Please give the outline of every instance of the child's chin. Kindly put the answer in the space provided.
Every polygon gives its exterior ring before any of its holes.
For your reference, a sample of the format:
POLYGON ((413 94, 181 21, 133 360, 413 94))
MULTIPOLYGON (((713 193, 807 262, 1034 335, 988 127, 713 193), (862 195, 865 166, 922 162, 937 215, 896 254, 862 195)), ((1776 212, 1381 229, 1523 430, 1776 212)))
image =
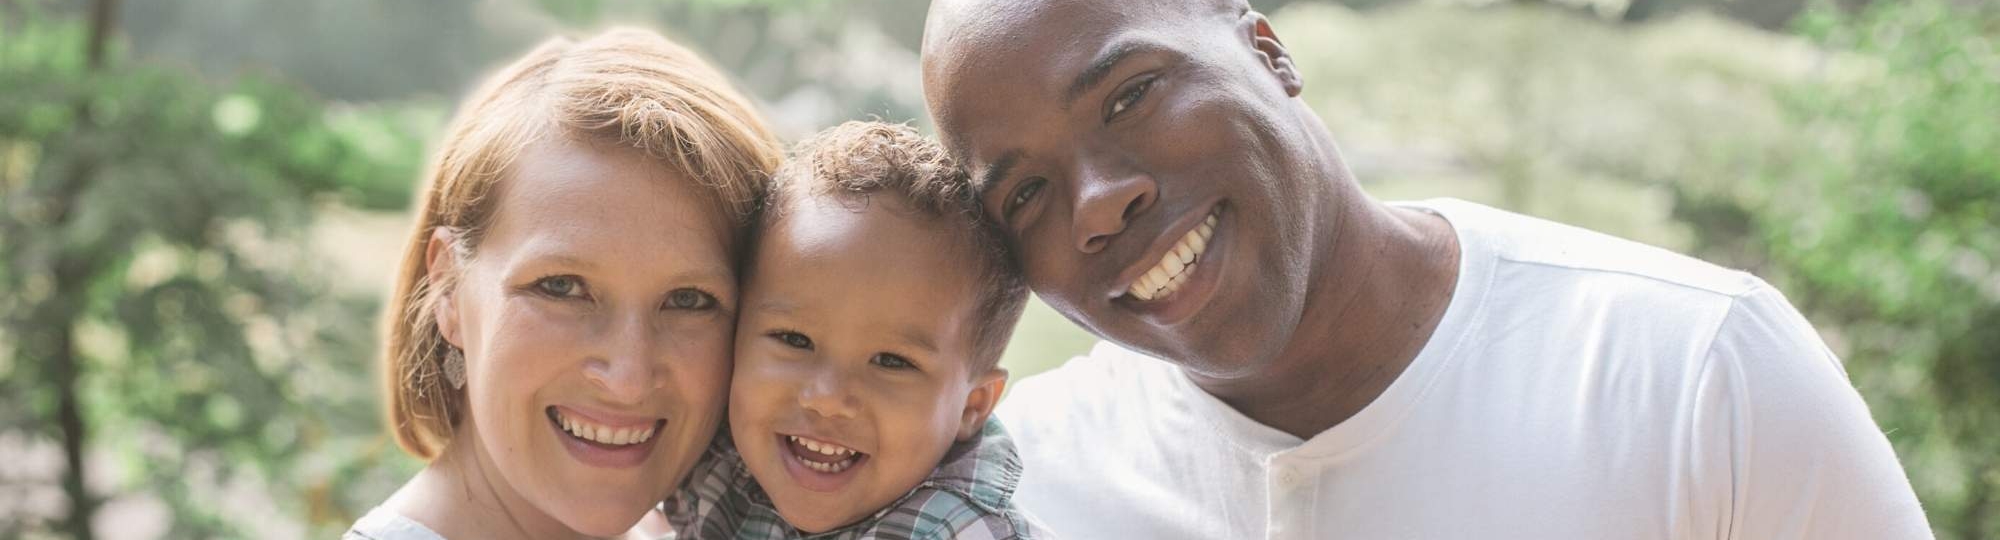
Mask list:
MULTIPOLYGON (((777 508, 781 517, 798 530, 811 534, 823 533, 856 523, 866 517, 866 513, 858 512, 850 508, 835 508, 817 505, 813 508, 798 508, 787 510, 787 505, 780 503, 777 508)), ((808 496, 815 496, 833 498, 839 495, 816 494, 808 496)))

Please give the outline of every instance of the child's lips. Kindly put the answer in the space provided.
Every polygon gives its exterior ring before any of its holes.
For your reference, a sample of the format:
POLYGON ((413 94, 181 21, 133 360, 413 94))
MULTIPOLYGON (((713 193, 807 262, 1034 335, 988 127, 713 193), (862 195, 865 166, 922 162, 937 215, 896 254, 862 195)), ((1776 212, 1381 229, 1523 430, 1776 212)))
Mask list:
POLYGON ((782 449, 781 458, 790 477, 804 489, 821 492, 834 492, 846 485, 869 460, 869 455, 837 443, 804 436, 781 434, 777 434, 778 444, 782 449))

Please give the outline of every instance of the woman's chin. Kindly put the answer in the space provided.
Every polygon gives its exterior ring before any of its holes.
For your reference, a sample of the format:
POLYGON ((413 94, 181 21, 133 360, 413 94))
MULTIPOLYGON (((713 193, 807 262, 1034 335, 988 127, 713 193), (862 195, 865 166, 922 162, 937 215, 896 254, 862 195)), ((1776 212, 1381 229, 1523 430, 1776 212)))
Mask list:
POLYGON ((643 507, 615 511, 602 508, 587 508, 576 504, 568 515, 560 516, 560 521, 571 530, 584 535, 601 538, 621 536, 632 529, 653 506, 649 504, 643 507))

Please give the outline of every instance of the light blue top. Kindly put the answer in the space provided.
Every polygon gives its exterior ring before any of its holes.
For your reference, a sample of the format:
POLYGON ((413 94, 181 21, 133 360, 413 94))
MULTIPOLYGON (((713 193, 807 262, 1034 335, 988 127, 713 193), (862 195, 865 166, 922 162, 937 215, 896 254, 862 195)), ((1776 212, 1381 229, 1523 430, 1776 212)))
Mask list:
POLYGON ((342 540, 446 540, 442 536, 421 524, 384 507, 377 506, 357 521, 342 535, 342 540))

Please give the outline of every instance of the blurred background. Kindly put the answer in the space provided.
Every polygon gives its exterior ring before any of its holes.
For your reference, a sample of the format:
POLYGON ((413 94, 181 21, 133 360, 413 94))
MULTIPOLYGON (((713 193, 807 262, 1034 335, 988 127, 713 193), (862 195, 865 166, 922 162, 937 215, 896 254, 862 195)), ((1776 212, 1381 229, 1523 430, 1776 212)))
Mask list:
MULTIPOLYGON (((925 122, 916 57, 924 0, 162 0, 0 0, 0 395, 0 538, 332 537, 419 468, 381 428, 375 371, 377 313, 408 226, 410 193, 451 109, 477 79, 547 36, 621 23, 651 27, 699 50, 737 79, 789 139, 848 118, 925 122)), ((1775 283, 1810 317, 1837 353, 1895 446, 1941 539, 2000 538, 2000 45, 2000 6, 1963 0, 1353 0, 1342 2, 1258 0, 1305 73, 1305 99, 1324 117, 1368 191, 1384 199, 1454 196, 1606 231, 1751 271, 1775 283)), ((1048 368, 1087 348, 1093 340, 1038 303, 1024 322, 1005 361, 1017 378, 1048 368)))

